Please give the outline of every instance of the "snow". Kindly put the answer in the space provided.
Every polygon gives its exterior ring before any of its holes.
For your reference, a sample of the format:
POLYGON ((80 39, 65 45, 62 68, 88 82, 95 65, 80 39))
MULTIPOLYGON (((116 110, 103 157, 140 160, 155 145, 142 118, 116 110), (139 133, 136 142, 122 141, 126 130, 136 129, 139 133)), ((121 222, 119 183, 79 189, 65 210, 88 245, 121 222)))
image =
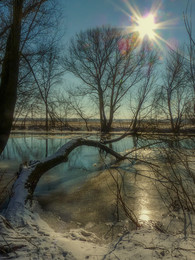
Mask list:
POLYGON ((19 174, 20 174, 18 178, 15 182, 12 189, 12 195, 5 213, 4 214, 9 221, 13 224, 17 226, 24 224, 25 220, 23 217, 25 214, 27 205, 26 204, 26 200, 28 193, 28 191, 26 185, 28 179, 37 164, 46 162, 54 159, 65 154, 67 149, 68 149, 77 142, 78 142, 78 139, 73 140, 69 142, 63 146, 53 155, 52 155, 41 161, 32 161, 29 166, 22 166, 22 168, 19 174))
MULTIPOLYGON (((4 214, 0 216, 0 259, 17 259, 21 260, 40 259, 46 260, 55 259, 66 259, 71 260, 75 259, 79 260, 88 259, 104 259, 137 260, 166 259, 195 260, 195 235, 192 231, 186 238, 183 233, 172 234, 156 228, 152 225, 148 225, 147 222, 140 228, 136 230, 125 229, 118 234, 118 238, 111 242, 109 242, 98 236, 93 229, 87 230, 87 224, 85 228, 80 227, 72 229, 68 229, 63 232, 56 232, 42 219, 36 210, 36 208, 24 203, 28 193, 25 184, 32 171, 38 162, 31 162, 30 166, 23 168, 19 177, 16 181, 13 188, 14 193, 4 214)), ((63 153, 74 144, 77 140, 72 140, 57 151, 57 153, 41 162, 55 158, 63 153)), ((146 152, 142 152, 144 157, 146 152)))
POLYGON ((160 232, 151 227, 147 226, 141 228, 137 230, 129 231, 126 230, 123 234, 119 234, 118 239, 110 243, 105 244, 105 241, 101 240, 94 233, 89 232, 82 228, 72 229, 63 233, 57 233, 43 221, 37 213, 29 211, 28 214, 23 216, 26 220, 25 226, 15 227, 7 221, 4 217, 0 215, 0 229, 1 233, 0 238, 0 245, 5 247, 9 251, 15 250, 5 255, 0 255, 0 259, 20 259, 18 260, 29 259, 66 259, 71 260, 76 259, 80 260, 87 259, 137 259, 143 260, 160 259, 184 259, 191 260, 195 259, 195 235, 190 235, 185 240, 183 234, 173 235, 160 232))
POLYGON ((13 186, 12 192, 13 192, 12 196, 10 200, 7 208, 5 214, 6 218, 13 223, 20 225, 22 224, 24 219, 23 216, 25 215, 25 211, 26 209, 24 203, 26 198, 28 194, 28 192, 25 186, 25 184, 32 170, 25 168, 22 169, 20 176, 15 182, 13 186))

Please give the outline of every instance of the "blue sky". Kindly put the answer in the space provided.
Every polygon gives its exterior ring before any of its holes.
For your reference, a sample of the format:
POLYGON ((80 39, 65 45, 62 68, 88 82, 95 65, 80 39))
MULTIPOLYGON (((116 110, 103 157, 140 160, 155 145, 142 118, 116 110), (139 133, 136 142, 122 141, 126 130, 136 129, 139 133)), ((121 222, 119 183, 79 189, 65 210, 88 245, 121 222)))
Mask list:
MULTIPOLYGON (((185 11, 188 1, 189 0, 58 0, 61 2, 63 13, 65 17, 65 23, 62 28, 65 32, 64 40, 66 47, 71 37, 83 30, 85 30, 99 26, 106 25, 116 26, 120 27, 131 26, 130 17, 132 14, 127 6, 127 3, 131 3, 131 5, 136 6, 142 14, 151 10, 152 6, 156 5, 159 3, 161 4, 157 14, 157 18, 158 22, 162 22, 171 20, 175 20, 171 23, 169 23, 166 29, 158 31, 159 35, 165 40, 174 44, 181 45, 187 40, 187 35, 184 24, 183 19, 183 12, 185 11), (126 12, 127 14, 123 13, 126 12)), ((190 0, 190 4, 193 6, 192 13, 192 17, 195 17, 195 0, 190 0)), ((162 50, 166 52, 166 44, 162 42, 161 43, 162 50)))
MULTIPOLYGON (((165 40, 174 39, 180 43, 182 43, 186 38, 186 34, 183 21, 183 12, 187 5, 188 0, 133 0, 89 0, 60 0, 63 6, 66 24, 65 25, 66 30, 65 41, 67 41, 74 35, 82 30, 84 30, 98 26, 104 25, 121 26, 130 26, 130 21, 129 17, 131 14, 126 4, 128 2, 137 7, 143 15, 145 12, 150 10, 152 6, 158 2, 161 2, 161 7, 159 8, 157 18, 159 22, 166 21, 172 19, 176 19, 173 24, 169 25, 166 30, 159 31, 160 34, 165 40), (123 11, 129 13, 129 16, 125 15, 123 11)), ((195 0, 190 0, 193 7, 192 14, 193 18, 195 15, 195 0)))
MULTIPOLYGON (((172 20, 174 20, 168 24, 166 29, 156 31, 166 41, 170 43, 171 42, 179 46, 187 41, 187 35, 184 24, 183 17, 183 13, 187 7, 188 0, 118 0, 59 0, 61 3, 64 11, 65 21, 64 27, 65 31, 65 35, 64 40, 67 46, 68 42, 75 34, 97 26, 108 25, 120 27, 131 26, 130 18, 132 14, 128 8, 127 3, 137 7, 142 15, 150 11, 152 7, 158 3, 161 3, 157 13, 157 23, 172 20)), ((81 82, 76 79, 73 75, 67 74, 66 73, 65 78, 64 86, 74 87, 74 85, 80 85, 81 82)), ((195 0, 190 0, 190 4, 192 5, 192 18, 195 18, 195 0)), ((166 54, 167 46, 165 42, 161 42, 161 46, 164 54, 166 54)), ((122 114, 122 118, 126 116, 122 114)))

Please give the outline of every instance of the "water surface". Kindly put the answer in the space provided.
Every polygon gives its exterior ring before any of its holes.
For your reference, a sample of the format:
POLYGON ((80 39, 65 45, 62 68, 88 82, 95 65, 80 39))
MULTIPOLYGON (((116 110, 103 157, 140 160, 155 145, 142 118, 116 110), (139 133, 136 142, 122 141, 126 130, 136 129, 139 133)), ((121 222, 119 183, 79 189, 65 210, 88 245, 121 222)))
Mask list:
MULTIPOLYGON (((66 221, 76 221, 86 225, 89 222, 104 222, 115 221, 117 218, 124 219, 128 218, 121 209, 118 212, 116 199, 117 195, 116 182, 115 176, 123 189, 123 194, 128 207, 135 212, 138 219, 143 221, 158 220, 162 220, 162 216, 166 214, 166 210, 155 187, 154 182, 150 180, 151 173, 145 165, 141 163, 135 163, 134 159, 118 165, 118 169, 109 170, 107 167, 111 161, 111 157, 93 147, 82 146, 75 149, 69 156, 68 162, 57 166, 43 175, 38 184, 35 192, 35 196, 39 201, 43 209, 54 214, 62 219, 66 221)), ((27 162, 31 160, 39 160, 56 152, 59 148, 70 140, 81 136, 77 135, 63 135, 13 134, 10 138, 6 147, 1 157, 0 168, 9 172, 18 169, 20 163, 27 162)), ((194 142, 189 139, 181 140, 176 142, 167 139, 161 145, 156 138, 141 138, 137 139, 129 136, 109 146, 118 152, 130 151, 135 148, 144 147, 145 155, 149 151, 154 151, 161 146, 166 147, 172 146, 176 149, 194 149, 194 142)), ((96 135, 88 135, 83 137, 97 140, 100 138, 96 135)))

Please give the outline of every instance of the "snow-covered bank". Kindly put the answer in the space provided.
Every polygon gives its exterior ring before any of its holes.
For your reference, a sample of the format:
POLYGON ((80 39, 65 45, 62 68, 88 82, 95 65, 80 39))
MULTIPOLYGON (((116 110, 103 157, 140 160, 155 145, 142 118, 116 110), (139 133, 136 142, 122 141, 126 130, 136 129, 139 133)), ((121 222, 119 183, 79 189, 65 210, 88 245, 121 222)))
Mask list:
MULTIPOLYGON (((107 222, 102 227, 98 223, 94 226, 89 224, 84 226, 79 225, 79 223, 75 223, 70 226, 65 222, 52 216, 53 225, 48 226, 49 220, 43 215, 48 213, 41 214, 41 208, 34 202, 33 207, 25 206, 19 219, 21 220, 20 225, 11 217, 12 223, 9 223, 4 217, 0 215, 0 259, 38 260, 63 259, 73 260, 74 259, 80 260, 89 259, 99 260, 108 259, 133 260, 170 259, 191 260, 195 259, 195 235, 193 232, 185 239, 183 233, 179 233, 179 230, 174 234, 167 233, 161 226, 153 225, 152 222, 146 222, 144 226, 137 230, 132 230, 127 225, 122 227, 114 237, 114 240, 110 243, 108 239, 104 239, 101 235, 102 231, 107 232, 106 228, 107 222), (42 219, 42 214, 47 223, 42 219)), ((98 180, 102 182, 102 178, 106 175, 102 174, 89 182, 90 187, 94 183, 98 184, 98 180)), ((126 222, 119 222, 118 225, 122 225, 126 222)), ((17 216, 12 212, 12 217, 17 216)), ((88 218, 83 213, 83 218, 88 218)), ((21 213, 17 210, 17 214, 21 213)), ((85 184, 84 189, 87 189, 85 184)), ((109 200, 110 203, 110 195, 109 200)))
MULTIPOLYGON (((36 204, 31 207, 25 202, 33 192, 35 187, 43 173, 51 167, 67 160, 71 150, 81 145, 90 145, 102 148, 120 159, 122 155, 112 152, 102 144, 92 140, 75 139, 66 144, 53 155, 42 160, 30 163, 22 168, 12 190, 12 196, 3 216, 0 216, 0 259, 79 259, 129 259, 133 260, 140 259, 186 259, 191 260, 195 258, 195 238, 193 228, 193 217, 189 211, 185 211, 189 214, 188 222, 179 215, 179 210, 167 213, 161 204, 156 188, 152 182, 156 180, 148 168, 139 163, 132 167, 122 168, 120 164, 113 167, 111 173, 108 169, 89 179, 86 183, 69 193, 59 191, 56 202, 42 197, 42 205, 47 205, 45 215, 52 211, 53 217, 53 226, 40 211, 36 204), (118 185, 122 179, 126 200, 123 208, 119 207, 119 192, 118 185), (131 216, 124 213, 134 212, 142 225, 137 231, 132 226, 131 216), (111 240, 104 237, 110 230, 111 240), (185 239, 182 229, 187 230, 185 239), (120 180, 117 170, 120 169, 120 180), (59 218, 61 223, 56 227, 59 218), (35 184, 31 189, 30 184, 35 184), (69 225, 72 220, 73 224, 69 225)), ((144 158, 150 153, 150 157, 154 157, 155 150, 146 149, 138 155, 144 158)), ((51 193, 51 198, 55 195, 51 193)))
POLYGON ((126 230, 123 234, 119 234, 118 239, 108 244, 104 244, 105 242, 92 233, 80 228, 76 229, 72 229, 63 233, 57 233, 49 227, 47 223, 42 220, 37 213, 29 211, 29 214, 24 216, 26 224, 23 226, 17 228, 13 226, 2 216, 0 216, 0 259, 17 259, 21 260, 40 259, 46 260, 53 259, 66 259, 71 260, 76 259, 80 260, 87 259, 119 259, 123 260, 128 259, 134 260, 135 259, 149 260, 154 259, 184 259, 191 260, 195 259, 195 235, 189 235, 187 239, 184 239, 184 234, 176 235, 172 235, 161 232, 151 227, 146 226, 134 231, 126 230))

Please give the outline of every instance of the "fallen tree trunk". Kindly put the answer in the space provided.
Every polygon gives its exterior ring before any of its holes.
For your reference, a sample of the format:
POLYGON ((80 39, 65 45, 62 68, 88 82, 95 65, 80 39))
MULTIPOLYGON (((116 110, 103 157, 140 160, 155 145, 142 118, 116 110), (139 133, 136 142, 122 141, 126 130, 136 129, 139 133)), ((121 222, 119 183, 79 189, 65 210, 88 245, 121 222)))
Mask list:
POLYGON ((5 213, 5 217, 13 224, 19 226, 24 225, 24 215, 29 214, 29 202, 31 202, 33 194, 39 180, 44 173, 54 167, 61 163, 68 161, 68 157, 71 152, 76 148, 83 145, 88 146, 99 148, 107 153, 111 154, 113 156, 118 160, 122 160, 126 158, 108 147, 97 141, 82 139, 84 138, 75 139, 70 141, 63 146, 54 154, 40 161, 35 161, 30 163, 29 166, 24 166, 19 173, 19 177, 14 184, 12 190, 12 195, 5 213))

